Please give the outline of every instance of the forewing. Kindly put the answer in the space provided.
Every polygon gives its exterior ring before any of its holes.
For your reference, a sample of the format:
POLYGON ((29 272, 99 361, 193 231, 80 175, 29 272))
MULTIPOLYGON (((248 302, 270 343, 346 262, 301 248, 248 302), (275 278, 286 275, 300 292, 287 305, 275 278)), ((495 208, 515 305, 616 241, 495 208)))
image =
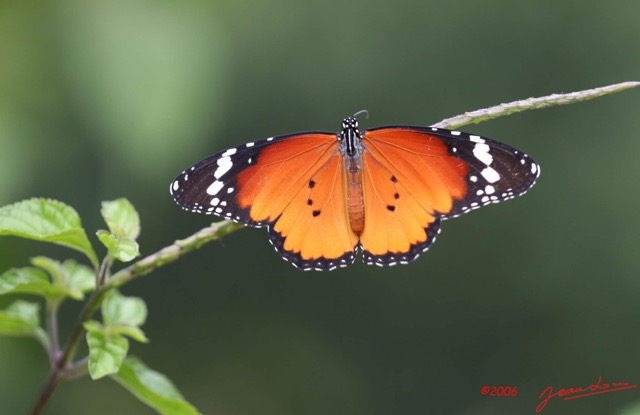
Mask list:
POLYGON ((346 211, 344 169, 335 134, 318 132, 289 135, 250 143, 221 152, 203 160, 181 174, 171 185, 171 192, 178 204, 187 210, 201 213, 214 214, 254 227, 268 226, 271 242, 282 257, 302 269, 331 269, 352 264, 357 238, 350 230, 346 211))
POLYGON ((402 159, 409 161, 403 166, 397 166, 404 172, 408 172, 410 191, 420 202, 423 207, 438 217, 444 219, 454 217, 488 204, 501 202, 522 195, 533 186, 540 173, 540 166, 525 153, 503 143, 487 138, 462 132, 428 127, 382 127, 366 132, 372 146, 391 164, 402 159))
POLYGON ((504 144, 489 139, 454 131, 416 127, 383 127, 366 131, 364 137, 363 172, 363 188, 365 199, 365 228, 360 237, 365 262, 378 265, 390 265, 412 261, 431 246, 440 230, 440 220, 456 216, 486 204, 499 202, 522 194, 532 186, 539 173, 539 167, 526 155, 504 144))

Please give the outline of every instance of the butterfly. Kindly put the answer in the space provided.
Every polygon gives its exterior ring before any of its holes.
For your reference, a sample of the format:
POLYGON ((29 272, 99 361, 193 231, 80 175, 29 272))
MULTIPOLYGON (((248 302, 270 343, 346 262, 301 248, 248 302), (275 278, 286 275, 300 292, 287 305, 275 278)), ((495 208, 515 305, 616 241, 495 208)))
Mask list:
POLYGON ((477 135, 431 127, 386 126, 360 131, 356 115, 344 119, 339 132, 304 132, 268 138, 228 149, 204 159, 181 173, 170 185, 170 193, 179 206, 191 212, 217 215, 251 227, 268 227, 269 241, 283 258, 302 270, 331 270, 352 264, 359 248, 366 264, 385 266, 410 263, 432 245, 440 231, 442 220, 456 217, 486 205, 520 196, 533 186, 540 173, 540 166, 528 155, 505 144, 477 135))

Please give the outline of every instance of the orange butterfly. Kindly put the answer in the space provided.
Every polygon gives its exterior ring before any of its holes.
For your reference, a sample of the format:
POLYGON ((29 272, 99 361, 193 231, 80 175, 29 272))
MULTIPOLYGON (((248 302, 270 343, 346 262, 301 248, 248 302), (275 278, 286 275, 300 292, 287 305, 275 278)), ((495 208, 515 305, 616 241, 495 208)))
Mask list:
POLYGON ((429 248, 440 231, 441 220, 455 217, 485 205, 510 199, 523 194, 533 186, 540 173, 540 167, 526 154, 494 140, 461 132, 429 127, 387 126, 360 131, 355 116, 344 118, 340 132, 307 132, 274 137, 248 143, 210 156, 181 173, 170 185, 170 192, 177 203, 186 210, 199 213, 213 214, 253 227, 267 226, 271 243, 283 258, 302 270, 331 270, 353 264, 357 247, 362 250, 364 263, 385 266, 409 263, 429 248))

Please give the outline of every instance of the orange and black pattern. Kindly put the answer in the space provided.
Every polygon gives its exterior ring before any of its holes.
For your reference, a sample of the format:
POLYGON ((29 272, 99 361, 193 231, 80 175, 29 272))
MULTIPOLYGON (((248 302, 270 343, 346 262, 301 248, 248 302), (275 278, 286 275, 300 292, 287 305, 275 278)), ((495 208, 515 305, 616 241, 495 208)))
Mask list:
POLYGON ((181 173, 170 185, 171 194, 181 207, 192 212, 217 215, 253 227, 267 226, 271 243, 284 259, 303 270, 330 270, 353 263, 359 246, 365 263, 386 266, 411 262, 430 247, 440 232, 441 220, 454 217, 486 205, 510 199, 523 194, 532 187, 540 173, 540 168, 528 155, 502 143, 472 134, 429 127, 385 126, 360 132, 356 118, 347 117, 338 133, 310 132, 281 136, 248 143, 210 156, 181 173))

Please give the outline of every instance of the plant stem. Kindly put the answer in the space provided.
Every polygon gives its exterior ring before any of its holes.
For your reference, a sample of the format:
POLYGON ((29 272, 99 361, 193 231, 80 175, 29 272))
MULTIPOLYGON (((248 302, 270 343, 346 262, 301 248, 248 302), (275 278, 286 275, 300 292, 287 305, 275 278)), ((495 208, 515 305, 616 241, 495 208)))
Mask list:
POLYGON ((88 363, 89 357, 85 355, 85 357, 69 365, 67 370, 65 371, 64 380, 73 380, 83 376, 87 374, 88 370, 88 363))
POLYGON ((96 278, 96 286, 98 289, 104 286, 106 282, 109 271, 112 264, 113 260, 110 255, 106 255, 103 260, 98 271, 96 278))
POLYGON ((57 388, 61 380, 61 376, 59 376, 59 372, 56 368, 52 368, 46 383, 40 394, 38 399, 30 414, 33 415, 38 415, 42 414, 48 403, 51 397, 57 388))
POLYGON ((199 248, 205 244, 218 239, 244 227, 244 226, 228 220, 223 220, 200 230, 194 234, 182 240, 177 240, 173 244, 162 249, 119 271, 112 276, 106 287, 119 287, 162 266, 175 261, 187 253, 199 248))
POLYGON ((50 365, 53 368, 60 356, 60 345, 59 347, 57 315, 60 302, 56 301, 54 302, 47 302, 46 317, 47 326, 46 329, 49 339, 49 345, 48 350, 50 365))
POLYGON ((108 288, 103 288, 95 290, 87 301, 76 323, 62 354, 58 353, 52 365, 50 373, 46 383, 40 394, 36 403, 30 415, 38 415, 42 413, 56 389, 66 375, 67 370, 77 371, 77 368, 70 367, 70 363, 73 358, 84 333, 84 322, 90 319, 93 314, 100 304, 108 288))
POLYGON ((450 129, 473 123, 478 123, 495 118, 528 110, 539 109, 555 106, 571 104, 622 91, 628 89, 640 86, 640 82, 630 81, 597 88, 563 94, 554 94, 546 96, 526 99, 510 102, 487 108, 469 112, 441 121, 430 126, 434 127, 450 129))

